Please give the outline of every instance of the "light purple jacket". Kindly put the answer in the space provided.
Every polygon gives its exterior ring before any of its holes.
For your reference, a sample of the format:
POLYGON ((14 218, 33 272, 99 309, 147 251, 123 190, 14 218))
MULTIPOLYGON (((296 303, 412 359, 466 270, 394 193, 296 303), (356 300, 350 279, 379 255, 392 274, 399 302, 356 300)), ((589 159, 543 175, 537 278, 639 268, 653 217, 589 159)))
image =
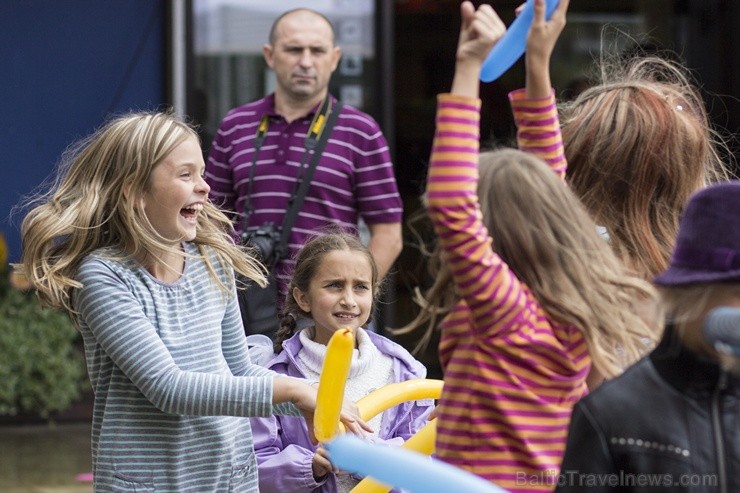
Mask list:
MULTIPOLYGON (((309 493, 333 493, 337 491, 335 476, 329 473, 318 482, 313 479, 312 460, 316 447, 311 444, 305 422, 302 417, 273 416, 266 418, 250 418, 256 456, 258 464, 259 486, 261 493, 309 493)), ((378 432, 379 440, 399 446, 427 423, 427 417, 434 405, 433 398, 403 403, 384 412, 378 432)), ((381 353, 393 358, 393 382, 426 377, 426 368, 401 346, 378 334, 368 331, 368 336, 381 353)), ((283 343, 283 350, 268 363, 267 367, 279 373, 305 379, 305 375, 299 368, 295 358, 302 347, 297 333, 283 343)))

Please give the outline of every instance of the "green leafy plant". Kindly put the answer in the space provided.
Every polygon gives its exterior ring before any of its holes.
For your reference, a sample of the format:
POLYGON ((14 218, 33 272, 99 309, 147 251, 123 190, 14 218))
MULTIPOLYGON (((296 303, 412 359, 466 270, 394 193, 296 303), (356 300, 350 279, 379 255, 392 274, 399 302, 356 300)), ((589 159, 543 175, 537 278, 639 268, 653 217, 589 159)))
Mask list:
MULTIPOLYGON (((67 315, 57 310, 43 308, 33 294, 22 292, 11 287, 0 291, 0 415, 14 415, 19 413, 48 418, 55 412, 67 410, 80 396, 85 382, 84 359, 79 348, 80 336, 67 315)), ((0 267, 0 276, 7 282, 7 271, 0 267)))

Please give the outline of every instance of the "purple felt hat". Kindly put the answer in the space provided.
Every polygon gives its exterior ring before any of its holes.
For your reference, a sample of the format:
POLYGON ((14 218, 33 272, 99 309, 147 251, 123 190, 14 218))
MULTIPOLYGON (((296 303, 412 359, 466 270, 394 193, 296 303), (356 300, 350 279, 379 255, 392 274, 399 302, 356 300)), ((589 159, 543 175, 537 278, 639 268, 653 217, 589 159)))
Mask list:
POLYGON ((655 284, 668 287, 695 284, 733 282, 740 283, 740 181, 735 180, 713 185, 696 192, 689 200, 681 218, 678 236, 669 267, 654 279, 655 284))

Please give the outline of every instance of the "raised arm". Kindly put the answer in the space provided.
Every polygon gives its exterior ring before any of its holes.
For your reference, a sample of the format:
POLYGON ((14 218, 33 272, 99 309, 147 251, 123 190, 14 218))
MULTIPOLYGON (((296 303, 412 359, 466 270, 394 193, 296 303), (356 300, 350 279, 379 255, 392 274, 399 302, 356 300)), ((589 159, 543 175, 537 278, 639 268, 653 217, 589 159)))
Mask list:
POLYGON ((456 65, 451 90, 452 94, 469 98, 479 98, 480 72, 483 62, 493 46, 505 33, 506 27, 490 5, 482 5, 477 11, 471 2, 466 1, 461 4, 461 12, 462 22, 456 55, 456 65))
POLYGON ((528 33, 525 58, 526 70, 526 88, 511 92, 509 96, 517 127, 517 144, 520 149, 535 155, 544 160, 561 179, 565 179, 567 164, 565 157, 554 92, 551 85, 549 65, 554 46, 566 23, 566 16, 569 0, 561 0, 549 20, 545 20, 545 0, 535 0, 533 21, 528 33))
POLYGON ((526 77, 526 96, 530 99, 546 98, 550 96, 552 92, 549 67, 551 56, 558 38, 566 24, 566 16, 569 0, 560 0, 550 19, 546 21, 545 14, 545 0, 535 0, 533 21, 527 36, 525 57, 526 77))
MULTIPOLYGON (((477 193, 478 177, 480 100, 475 97, 478 93, 479 75, 482 63, 493 45, 505 31, 503 24, 490 6, 484 5, 474 12, 471 4, 467 1, 460 7, 463 19, 457 54, 456 72, 453 80, 452 93, 439 95, 435 135, 427 184, 428 210, 454 280, 456 289, 472 313, 473 323, 472 330, 487 339, 512 326, 502 322, 505 318, 512 319, 512 314, 529 308, 527 297, 523 295, 523 286, 491 246, 491 237, 483 222, 477 193)), ((460 327, 466 324, 462 314, 450 317, 450 329, 460 321, 460 327)))

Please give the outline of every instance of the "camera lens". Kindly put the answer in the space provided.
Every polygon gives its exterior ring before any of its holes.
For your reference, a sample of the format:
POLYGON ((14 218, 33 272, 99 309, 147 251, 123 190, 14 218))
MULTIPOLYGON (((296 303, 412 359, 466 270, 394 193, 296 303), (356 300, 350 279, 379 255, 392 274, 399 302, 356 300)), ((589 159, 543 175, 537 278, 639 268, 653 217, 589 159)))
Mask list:
POLYGON ((280 243, 281 238, 280 229, 271 223, 266 223, 256 230, 251 232, 246 235, 246 244, 256 249, 259 256, 259 260, 268 267, 272 267, 280 259, 276 257, 276 248, 280 243))

